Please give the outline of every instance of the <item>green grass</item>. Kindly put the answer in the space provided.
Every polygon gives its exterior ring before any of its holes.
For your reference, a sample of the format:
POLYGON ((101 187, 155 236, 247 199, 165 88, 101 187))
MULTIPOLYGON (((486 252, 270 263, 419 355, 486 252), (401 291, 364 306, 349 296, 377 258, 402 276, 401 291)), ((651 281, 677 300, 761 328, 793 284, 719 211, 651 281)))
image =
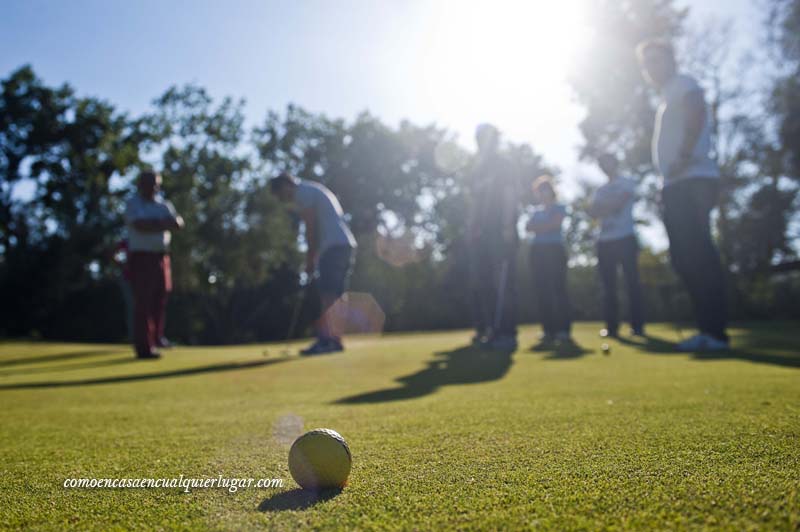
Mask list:
POLYGON ((611 341, 611 356, 601 354, 596 324, 579 324, 575 336, 581 348, 563 352, 533 352, 534 328, 523 328, 521 348, 510 357, 464 349, 468 332, 352 338, 346 354, 312 358, 281 355, 281 345, 173 349, 162 362, 134 361, 126 346, 7 342, 0 344, 0 527, 11 529, 215 529, 224 530, 321 528, 360 529, 517 528, 568 529, 691 529, 700 528, 800 530, 800 330, 795 322, 735 328, 731 353, 709 357, 673 352, 668 342, 678 338, 672 328, 652 325, 648 345, 611 341), (287 470, 288 436, 300 419, 306 429, 329 426, 347 438, 355 458, 348 488, 316 499, 297 489, 287 470), (187 494, 180 489, 64 489, 66 477, 178 477, 284 477, 284 489, 196 490, 187 494))

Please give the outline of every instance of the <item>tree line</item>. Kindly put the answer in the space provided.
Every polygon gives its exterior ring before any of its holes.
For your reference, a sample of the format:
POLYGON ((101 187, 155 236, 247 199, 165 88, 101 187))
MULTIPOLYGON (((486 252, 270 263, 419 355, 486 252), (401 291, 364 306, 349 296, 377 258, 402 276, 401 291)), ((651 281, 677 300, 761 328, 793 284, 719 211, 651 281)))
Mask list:
MULTIPOLYGON (((194 85, 169 87, 141 116, 131 116, 104 99, 80 96, 71 85, 47 86, 28 65, 3 78, 0 93, 0 285, 0 335, 117 342, 125 336, 124 306, 116 282, 119 272, 110 254, 124 234, 121 212, 137 171, 153 166, 163 172, 165 194, 186 220, 186 230, 174 236, 172 256, 175 286, 168 314, 167 331, 172 338, 186 343, 227 343, 284 339, 300 291, 298 225, 271 197, 265 181, 280 170, 327 184, 340 198, 360 245, 351 290, 370 293, 385 312, 388 331, 467 327, 471 321, 467 299, 466 249, 462 236, 469 197, 465 186, 474 158, 446 128, 404 122, 393 128, 366 111, 351 121, 312 113, 293 105, 269 113, 253 127, 246 127, 244 102, 230 97, 215 101, 204 88, 194 85)), ((640 76, 633 49, 640 39, 657 36, 672 39, 709 93, 717 156, 723 171, 724 192, 715 227, 730 280, 732 315, 737 319, 799 317, 800 280, 791 265, 796 261, 797 201, 800 178, 800 1, 772 0, 764 17, 769 38, 759 52, 780 67, 764 73, 765 86, 749 87, 734 71, 722 30, 691 32, 684 11, 668 0, 594 1, 593 37, 569 81, 586 115, 580 126, 584 139, 581 155, 588 160, 603 150, 621 155, 625 170, 642 182, 647 215, 658 209, 658 195, 648 153, 655 101, 640 76)), ((593 187, 586 185, 571 205, 567 234, 571 252, 570 287, 577 320, 601 318, 592 240, 593 221, 583 213, 593 187)), ((669 266, 666 253, 645 249, 640 259, 649 321, 688 318, 689 304, 669 266)), ((558 173, 558 168, 527 144, 505 144, 502 154, 515 169, 523 191, 542 172, 558 173)), ((521 320, 537 319, 525 252, 521 253, 519 299, 521 320)), ((641 223, 659 223, 646 215, 641 223)))

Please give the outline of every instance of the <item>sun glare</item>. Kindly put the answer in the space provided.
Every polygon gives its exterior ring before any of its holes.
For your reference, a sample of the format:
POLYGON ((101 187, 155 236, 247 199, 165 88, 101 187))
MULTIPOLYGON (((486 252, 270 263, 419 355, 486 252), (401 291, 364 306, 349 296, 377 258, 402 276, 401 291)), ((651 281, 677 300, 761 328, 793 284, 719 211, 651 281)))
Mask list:
POLYGON ((425 87, 427 100, 443 115, 451 117, 481 116, 480 120, 492 121, 505 130, 522 130, 534 120, 540 123, 561 120, 569 104, 569 94, 564 81, 585 32, 582 19, 582 0, 540 1, 489 1, 444 2, 439 4, 436 30, 425 60, 425 87))

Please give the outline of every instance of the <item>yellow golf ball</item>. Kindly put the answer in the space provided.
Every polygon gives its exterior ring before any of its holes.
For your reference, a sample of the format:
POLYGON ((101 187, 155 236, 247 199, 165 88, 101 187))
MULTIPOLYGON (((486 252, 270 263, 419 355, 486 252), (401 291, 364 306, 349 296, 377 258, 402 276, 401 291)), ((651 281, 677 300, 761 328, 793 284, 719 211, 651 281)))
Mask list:
POLYGON ((311 490, 317 490, 344 487, 351 469, 352 458, 348 445, 342 436, 335 431, 328 429, 315 429, 304 434, 296 439, 289 452, 289 466, 290 472, 295 481, 303 488, 311 490))

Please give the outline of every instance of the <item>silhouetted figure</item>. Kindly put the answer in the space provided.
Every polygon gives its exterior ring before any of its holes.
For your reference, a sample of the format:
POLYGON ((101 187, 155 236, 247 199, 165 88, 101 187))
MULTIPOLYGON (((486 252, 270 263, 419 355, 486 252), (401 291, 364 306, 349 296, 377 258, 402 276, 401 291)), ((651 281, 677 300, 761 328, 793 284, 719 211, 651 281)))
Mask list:
POLYGON ((316 278, 320 302, 320 313, 315 322, 316 342, 301 352, 307 356, 343 351, 342 333, 328 312, 346 291, 354 261, 354 251, 357 244, 344 219, 344 213, 336 196, 327 188, 320 183, 298 179, 285 172, 270 180, 270 190, 282 201, 289 204, 290 208, 301 217, 305 225, 305 235, 308 246, 306 257, 306 272, 310 279, 316 278))
POLYGON ((467 239, 469 252, 471 292, 475 326, 474 344, 497 350, 516 350, 517 344, 516 293, 516 261, 518 242, 516 224, 518 217, 518 198, 515 176, 498 152, 500 140, 499 130, 488 124, 482 124, 477 128, 476 137, 478 148, 477 160, 471 175, 470 206, 467 224, 467 239))
POLYGON ((631 179, 620 176, 618 160, 612 154, 603 154, 598 157, 598 164, 608 178, 608 182, 596 189, 588 214, 600 220, 601 226, 597 243, 598 270, 603 290, 603 308, 606 327, 601 332, 601 336, 617 337, 619 325, 617 297, 617 271, 621 267, 624 276, 629 305, 630 323, 633 334, 641 337, 644 333, 644 315, 638 265, 639 248, 636 235, 632 210, 636 199, 636 182, 631 179))
POLYGON ((646 41, 637 46, 637 53, 645 78, 660 91, 661 101, 657 111, 652 146, 653 163, 663 180, 662 202, 664 223, 669 239, 672 265, 688 289, 694 308, 699 333, 678 345, 682 351, 727 350, 725 287, 720 259, 711 235, 709 216, 718 199, 720 174, 717 164, 710 156, 711 145, 710 126, 703 90, 693 78, 678 72, 673 50, 669 44, 659 41, 646 41))
POLYGON ((527 224, 527 231, 534 233, 531 249, 531 260, 534 284, 538 301, 540 319, 543 329, 541 338, 542 345, 557 342, 571 342, 571 328, 570 305, 567 289, 567 257, 562 230, 562 223, 566 215, 566 207, 557 201, 557 196, 550 176, 540 176, 533 185, 534 198, 538 206, 531 216, 527 224))
POLYGON ((128 230, 128 244, 129 252, 128 263, 134 302, 134 344, 137 356, 142 359, 155 359, 160 357, 158 349, 164 342, 164 330, 166 303, 172 284, 169 250, 172 231, 183 228, 184 222, 171 203, 163 199, 159 194, 162 179, 160 174, 147 170, 138 176, 137 191, 126 204, 125 219, 128 230))

